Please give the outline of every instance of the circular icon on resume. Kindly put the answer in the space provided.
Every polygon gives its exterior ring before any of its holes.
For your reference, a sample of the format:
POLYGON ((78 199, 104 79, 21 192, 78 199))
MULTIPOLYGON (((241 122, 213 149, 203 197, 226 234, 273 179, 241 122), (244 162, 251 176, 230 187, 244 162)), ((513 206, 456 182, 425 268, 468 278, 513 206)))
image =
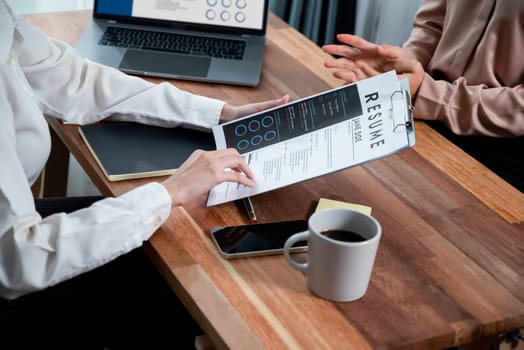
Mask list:
POLYGON ((235 18, 236 22, 241 23, 243 23, 245 21, 246 17, 244 13, 242 12, 238 12, 235 14, 235 18))
POLYGON ((260 144, 263 140, 262 136, 258 135, 256 135, 251 138, 251 144, 255 146, 260 144))
POLYGON ((214 10, 210 9, 209 8, 206 12, 206 18, 210 20, 214 20, 216 17, 216 12, 214 10))
POLYGON ((267 128, 273 125, 274 121, 274 118, 271 116, 266 116, 264 117, 263 117, 261 122, 263 127, 267 128))
POLYGON ((227 8, 228 7, 230 7, 232 3, 232 0, 222 0, 222 5, 227 8))
POLYGON ((240 150, 244 150, 248 148, 250 144, 249 143, 247 140, 243 139, 241 140, 237 143, 237 149, 240 150))
POLYGON ((247 6, 247 2, 244 0, 237 0, 236 3, 237 8, 242 9, 243 9, 247 6))
POLYGON ((257 120, 253 120, 249 122, 248 127, 249 131, 251 132, 255 132, 259 130, 260 128, 260 122, 257 120))
POLYGON ((217 4, 217 0, 207 0, 207 4, 210 6, 215 6, 217 4))
POLYGON ((276 138, 277 133, 275 131, 271 130, 269 131, 267 131, 264 135, 264 140, 267 141, 271 141, 276 138))
POLYGON ((225 10, 221 12, 220 16, 222 20, 222 21, 226 22, 230 20, 231 16, 230 12, 225 10))
POLYGON ((239 125, 237 125, 234 130, 236 136, 242 136, 246 134, 247 132, 247 127, 245 125, 241 124, 239 125))

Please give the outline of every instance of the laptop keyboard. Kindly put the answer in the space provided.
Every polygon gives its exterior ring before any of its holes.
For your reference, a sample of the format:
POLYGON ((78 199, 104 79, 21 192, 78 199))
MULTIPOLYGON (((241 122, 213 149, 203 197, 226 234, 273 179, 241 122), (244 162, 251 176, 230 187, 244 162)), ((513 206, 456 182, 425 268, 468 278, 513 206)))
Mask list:
POLYGON ((246 44, 245 41, 239 40, 223 39, 162 32, 114 27, 108 27, 99 43, 103 45, 150 50, 169 52, 181 54, 199 55, 238 60, 242 60, 246 44))

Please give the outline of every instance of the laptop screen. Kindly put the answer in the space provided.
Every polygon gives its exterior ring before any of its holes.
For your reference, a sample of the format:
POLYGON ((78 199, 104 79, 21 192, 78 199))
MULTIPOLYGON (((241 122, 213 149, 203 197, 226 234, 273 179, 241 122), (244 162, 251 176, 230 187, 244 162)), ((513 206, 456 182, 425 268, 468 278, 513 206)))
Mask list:
POLYGON ((268 0, 97 0, 95 3, 95 13, 99 15, 123 17, 128 17, 139 19, 151 19, 161 21, 173 21, 185 24, 208 25, 235 28, 242 28, 250 30, 261 30, 264 28, 265 12, 265 2, 268 0))

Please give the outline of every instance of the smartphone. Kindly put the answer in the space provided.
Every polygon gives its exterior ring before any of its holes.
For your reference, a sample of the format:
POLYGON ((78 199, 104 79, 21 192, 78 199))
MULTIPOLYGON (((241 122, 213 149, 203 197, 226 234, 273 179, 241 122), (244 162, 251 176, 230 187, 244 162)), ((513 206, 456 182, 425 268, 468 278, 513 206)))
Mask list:
MULTIPOLYGON (((218 227, 211 229, 211 236, 221 256, 228 259, 235 258, 280 254, 283 253, 283 247, 288 237, 298 232, 306 231, 308 228, 307 220, 292 220, 290 221, 284 221, 265 223, 249 224, 236 226, 218 227)), ((299 242, 289 250, 291 252, 303 252, 307 250, 307 242, 299 242)))

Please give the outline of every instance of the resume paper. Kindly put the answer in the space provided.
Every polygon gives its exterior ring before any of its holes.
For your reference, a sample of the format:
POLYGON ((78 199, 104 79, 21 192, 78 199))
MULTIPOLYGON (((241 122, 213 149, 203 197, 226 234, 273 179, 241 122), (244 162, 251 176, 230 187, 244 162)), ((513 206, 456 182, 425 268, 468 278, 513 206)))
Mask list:
POLYGON ((245 159, 255 175, 256 187, 250 188, 236 183, 228 182, 215 186, 209 193, 207 205, 211 206, 251 196, 286 186, 337 171, 383 157, 414 145, 413 127, 410 105, 405 99, 409 94, 403 93, 407 84, 398 80, 395 72, 392 71, 349 85, 334 89, 213 127, 213 133, 217 149, 236 148, 245 159))

